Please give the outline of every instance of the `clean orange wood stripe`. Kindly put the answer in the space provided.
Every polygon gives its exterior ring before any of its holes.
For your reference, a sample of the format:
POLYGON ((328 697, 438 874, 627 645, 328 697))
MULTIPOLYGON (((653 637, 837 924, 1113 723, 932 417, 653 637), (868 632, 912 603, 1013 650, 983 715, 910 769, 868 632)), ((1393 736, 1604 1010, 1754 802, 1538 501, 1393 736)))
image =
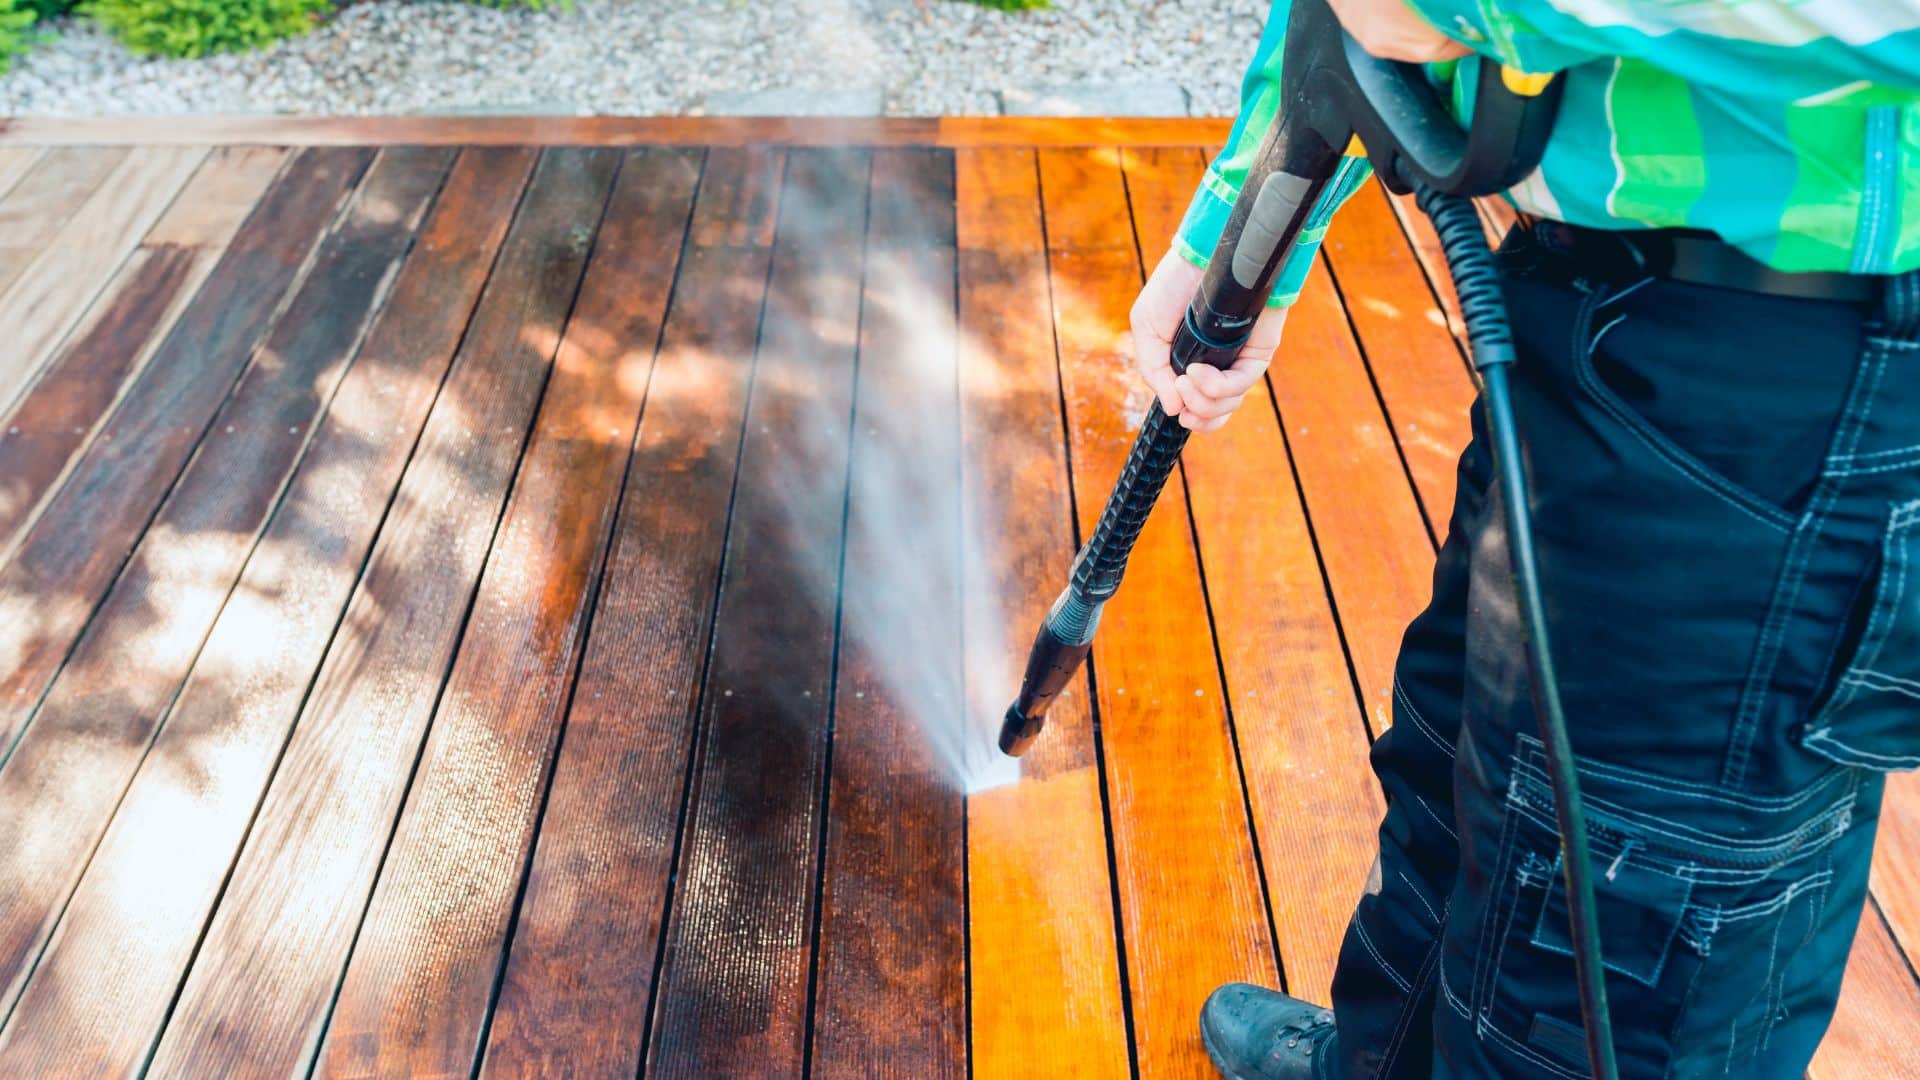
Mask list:
POLYGON ((1478 392, 1424 275, 1410 254, 1408 242, 1381 187, 1371 183, 1362 186, 1342 209, 1324 242, 1341 298, 1365 352, 1368 367, 1391 422, 1393 439, 1398 443, 1435 536, 1444 539, 1454 500, 1458 456, 1470 438, 1469 411, 1478 392))
POLYGON ((1920 986, 1873 904, 1867 905, 1848 962, 1839 1002, 1832 1023, 1806 1075, 1813 1080, 1850 1080, 1861 1077, 1920 1077, 1920 1070, 1913 1061, 1914 1048, 1920 1045, 1920 986))
MULTIPOLYGON (((1269 393, 1262 384, 1221 431, 1194 437, 1182 458, 1257 836, 1286 984, 1292 993, 1325 1004, 1337 951, 1375 850, 1374 831, 1385 806, 1366 764, 1368 741, 1333 612, 1269 393)), ((1198 152, 1129 153, 1126 168, 1143 252, 1166 249, 1178 218, 1167 212, 1143 219, 1141 206, 1184 207, 1207 163, 1198 152), (1150 219, 1165 231, 1149 234, 1150 219)), ((1290 341, 1277 360, 1280 365, 1312 361, 1290 341)))
MULTIPOLYGON (((1170 480, 1134 551, 1126 582, 1105 612, 1092 657, 1102 728, 1140 1074, 1156 1076, 1211 1076, 1197 1033, 1197 1013, 1206 995, 1221 982, 1240 980, 1275 985, 1278 975, 1187 513, 1185 485, 1177 474, 1170 480)), ((1082 534, 1091 529, 1151 400, 1132 370, 1127 313, 1142 281, 1117 151, 1042 151, 1039 160, 1076 499, 1082 534)))
POLYGON ((0 428, 0 552, 31 523, 36 510, 95 436, 216 263, 245 216, 285 162, 285 151, 262 148, 223 148, 213 152, 101 294, 58 355, 0 428))
MULTIPOLYGON (((762 316, 766 253, 756 248, 695 248, 685 253, 627 477, 625 497, 553 782, 553 788, 482 1069, 493 1075, 521 1075, 548 1061, 579 1075, 631 1075, 637 1068, 653 1010, 652 991, 699 701, 729 516, 755 330, 762 316)), ((734 231, 727 192, 778 177, 778 155, 710 151, 695 210, 694 238, 734 231)), ((741 236, 764 237, 772 225, 771 211, 739 222, 741 236)))
POLYGON ((1121 150, 1122 165, 1127 181, 1127 192, 1136 238, 1145 267, 1150 274, 1160 259, 1167 257, 1181 258, 1172 248, 1176 233, 1210 160, 1208 152, 1195 147, 1155 148, 1126 147, 1121 150))
MULTIPOLYGON (((103 1073, 132 1072, 145 1060, 338 620, 506 227, 529 163, 525 152, 478 151, 457 163, 356 362, 347 373, 276 514, 219 616, 79 883, 0 1043, 0 1072, 41 1072, 86 1064, 103 1073)), ((79 825, 72 795, 102 788, 117 755, 96 743, 68 787, 54 836, 79 825)))
POLYGON ((1415 259, 1437 297, 1450 330, 1464 348, 1466 341, 1465 330, 1456 292, 1452 283, 1438 237, 1429 219, 1418 208, 1413 196, 1387 193, 1382 187, 1382 193, 1405 233, 1415 259))
POLYGON ((769 291, 763 315, 711 658, 704 690, 696 792, 688 811, 648 1071, 659 1076, 784 1075, 800 1073, 806 1053, 807 1001, 835 634, 832 598, 838 592, 865 221, 870 161, 863 151, 792 150, 787 156, 769 291))
POLYGON ((967 713, 962 694, 959 466, 952 155, 945 150, 885 150, 874 153, 847 511, 846 576, 842 590, 813 1042, 813 1066, 825 1077, 880 1073, 920 1077, 966 1077, 964 813, 956 761, 980 726, 967 713), (915 459, 904 467, 894 459, 904 452, 915 459))
MULTIPOLYGON (((542 157, 355 591, 155 1052, 152 1068, 160 1075, 287 1074, 305 1068, 320 1037, 464 620, 586 259, 588 240, 601 216, 609 169, 583 152, 552 151, 542 157)), ((497 163, 504 173, 527 168, 523 156, 497 163)))
MULTIPOLYGON (((990 723, 1014 694, 1029 640, 1070 573, 1074 536, 1035 155, 1029 148, 965 149, 956 153, 964 506, 976 513, 966 530, 985 541, 984 569, 993 579, 965 592, 966 707, 990 723)), ((1129 1066, 1104 818, 1086 682, 1083 676, 1054 703, 1043 737, 1021 761, 1018 782, 974 794, 968 801, 972 1045, 975 1076, 1015 1078, 1036 1075, 1126 1076, 1129 1066)))
POLYGON ((1872 868, 1872 891, 1897 942, 1910 961, 1920 957, 1920 774, 1905 772, 1888 774, 1872 868))
POLYGON ((1391 690, 1393 667, 1403 631, 1428 598, 1434 549, 1349 324, 1324 266, 1318 266, 1289 315, 1282 351, 1269 377, 1354 667, 1362 690, 1370 728, 1376 736, 1392 723, 1391 690))
POLYGON ((263 198, 210 279, 174 327, 89 453, 18 543, 0 573, 0 758, 5 756, 186 462, 226 403, 226 395, 249 365, 314 248, 373 156, 373 151, 317 150, 304 152, 263 198))

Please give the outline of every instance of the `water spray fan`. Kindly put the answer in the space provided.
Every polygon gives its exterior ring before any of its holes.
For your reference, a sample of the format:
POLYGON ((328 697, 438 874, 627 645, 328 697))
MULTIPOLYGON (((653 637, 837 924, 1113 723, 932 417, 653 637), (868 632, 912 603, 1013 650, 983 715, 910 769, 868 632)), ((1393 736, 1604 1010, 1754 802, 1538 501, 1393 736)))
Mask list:
MULTIPOLYGON (((1277 274, 1346 152, 1364 152, 1389 190, 1412 195, 1434 224, 1456 286, 1488 425, 1526 643, 1531 695, 1547 754, 1568 891, 1575 964, 1592 1076, 1606 1080, 1617 1077, 1604 986, 1582 807, 1552 663, 1531 528, 1528 492, 1507 380, 1516 352, 1493 260, 1470 198, 1504 191, 1538 166, 1558 107, 1560 80, 1481 62, 1469 125, 1462 129, 1421 67, 1373 58, 1345 32, 1324 0, 1294 0, 1284 41, 1279 112, 1242 187, 1203 280, 1172 343, 1172 367, 1178 373, 1197 363, 1230 368, 1270 294, 1277 274)), ((998 742, 1002 752, 1018 757, 1039 736, 1048 709, 1088 656, 1102 608, 1118 589, 1132 549, 1189 435, 1154 402, 1095 528, 1074 562, 1070 583, 1051 607, 1030 651, 1018 700, 1006 712, 998 742)))

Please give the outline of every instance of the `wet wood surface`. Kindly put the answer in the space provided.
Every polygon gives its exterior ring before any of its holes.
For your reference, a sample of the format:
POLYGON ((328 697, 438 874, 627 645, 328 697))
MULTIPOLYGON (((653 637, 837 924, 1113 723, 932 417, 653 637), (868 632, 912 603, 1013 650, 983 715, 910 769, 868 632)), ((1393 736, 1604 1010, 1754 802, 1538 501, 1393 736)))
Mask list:
MULTIPOLYGON (((1128 307, 1176 228, 1220 126, 1179 122, 484 122, 460 119, 291 125, 240 119, 164 135, 0 123, 0 305, 17 342, 0 373, 0 1075, 1211 1076, 1193 1021, 1213 985, 1244 978, 1324 1000, 1349 908, 1364 884, 1382 802, 1365 754, 1390 719, 1391 661, 1444 533, 1473 389, 1458 342, 1457 308, 1423 219, 1371 185, 1336 220, 1272 374, 1224 431, 1195 441, 1153 516, 1082 675, 1012 784, 988 746, 1034 628, 1097 513, 1150 399, 1129 372, 1128 307)), ((1813 1076, 1897 1075, 1920 1036, 1920 787, 1890 783, 1872 885, 1839 1010, 1813 1076)))

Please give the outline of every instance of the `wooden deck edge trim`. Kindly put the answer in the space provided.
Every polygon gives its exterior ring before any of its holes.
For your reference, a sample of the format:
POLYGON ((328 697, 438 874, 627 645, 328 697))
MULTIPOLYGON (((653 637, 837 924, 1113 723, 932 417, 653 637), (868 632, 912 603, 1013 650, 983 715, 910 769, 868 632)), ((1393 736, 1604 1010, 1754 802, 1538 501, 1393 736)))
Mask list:
POLYGON ((0 145, 205 145, 266 144, 296 146, 333 145, 648 145, 652 144, 830 146, 838 145, 1017 146, 1179 146, 1219 144, 1228 136, 1230 118, 1056 118, 998 117, 850 118, 648 116, 644 117, 438 116, 338 117, 245 116, 135 117, 24 117, 0 119, 0 145))

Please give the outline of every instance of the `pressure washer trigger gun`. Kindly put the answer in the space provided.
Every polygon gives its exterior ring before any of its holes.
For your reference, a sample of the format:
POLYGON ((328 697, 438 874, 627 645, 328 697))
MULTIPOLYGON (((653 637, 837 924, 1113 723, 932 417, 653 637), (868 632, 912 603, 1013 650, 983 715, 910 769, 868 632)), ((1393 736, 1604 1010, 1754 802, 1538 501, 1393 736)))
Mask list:
MULTIPOLYGON (((1274 280, 1319 199, 1357 142, 1389 188, 1402 194, 1417 186, 1446 195, 1474 196, 1503 190, 1537 167, 1551 128, 1559 91, 1558 79, 1520 74, 1483 62, 1469 128, 1462 130, 1422 68, 1372 58, 1343 30, 1325 0, 1293 0, 1284 45, 1280 109, 1242 186, 1202 282, 1172 343, 1172 365, 1177 373, 1196 363, 1230 368, 1273 289, 1274 280)), ((1033 643, 1018 698, 1004 716, 998 744, 1007 755, 1021 755, 1041 732, 1049 706, 1074 677, 1090 651, 1101 609, 1119 587, 1129 555, 1189 434, 1155 402, 1151 407, 1101 516, 1075 561, 1069 585, 1053 604, 1033 643)))

